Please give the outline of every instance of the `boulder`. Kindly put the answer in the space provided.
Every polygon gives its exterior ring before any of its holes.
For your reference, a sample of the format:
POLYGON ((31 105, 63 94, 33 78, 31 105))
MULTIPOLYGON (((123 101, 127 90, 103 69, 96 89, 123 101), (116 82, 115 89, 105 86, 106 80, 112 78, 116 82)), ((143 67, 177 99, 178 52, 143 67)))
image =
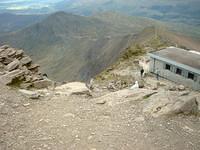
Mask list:
POLYGON ((19 78, 24 75, 24 71, 23 71, 19 69, 12 71, 7 73, 4 75, 0 77, 0 82, 4 84, 5 85, 7 85, 12 84, 13 80, 17 79, 18 78, 19 78))
POLYGON ((196 97, 188 97, 190 98, 182 99, 178 99, 178 100, 174 105, 171 110, 172 111, 168 113, 170 114, 177 114, 184 113, 182 114, 188 115, 192 114, 197 115, 198 111, 198 105, 196 97))
POLYGON ((196 115, 198 112, 198 105, 196 96, 189 95, 180 97, 178 93, 176 92, 161 92, 159 93, 154 95, 148 99, 147 103, 144 107, 143 112, 151 115, 154 117, 167 116, 179 114, 192 115, 196 115))
POLYGON ((32 62, 32 59, 28 56, 25 57, 20 60, 22 64, 22 65, 26 65, 32 62))
POLYGON ((39 99, 40 98, 40 94, 36 91, 32 91, 21 89, 18 91, 27 97, 31 99, 39 99))
POLYGON ((11 71, 12 71, 17 68, 18 68, 18 67, 20 64, 19 60, 15 59, 15 60, 6 66, 6 70, 11 71))
POLYGON ((144 81, 143 80, 139 80, 138 82, 139 86, 139 88, 144 88, 144 81))
POLYGON ((178 88, 179 91, 184 91, 185 90, 185 86, 181 85, 179 85, 178 88))
POLYGON ((68 83, 55 88, 56 92, 58 92, 65 95, 85 95, 83 94, 87 95, 90 95, 90 90, 87 88, 85 83, 77 82, 71 82, 73 83, 68 83))
POLYGON ((33 87, 39 89, 46 88, 53 85, 53 82, 51 80, 47 79, 42 79, 44 80, 41 80, 33 82, 33 87))

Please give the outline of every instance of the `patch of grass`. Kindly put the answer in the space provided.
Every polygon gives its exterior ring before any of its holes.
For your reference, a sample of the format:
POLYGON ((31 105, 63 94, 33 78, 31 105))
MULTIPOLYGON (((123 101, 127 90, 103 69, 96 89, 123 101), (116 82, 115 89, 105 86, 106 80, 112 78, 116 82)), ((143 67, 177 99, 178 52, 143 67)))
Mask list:
POLYGON ((121 59, 124 60, 130 59, 132 57, 144 55, 146 52, 144 49, 144 47, 139 44, 135 44, 137 45, 130 46, 130 47, 126 49, 125 53, 123 53, 121 59))

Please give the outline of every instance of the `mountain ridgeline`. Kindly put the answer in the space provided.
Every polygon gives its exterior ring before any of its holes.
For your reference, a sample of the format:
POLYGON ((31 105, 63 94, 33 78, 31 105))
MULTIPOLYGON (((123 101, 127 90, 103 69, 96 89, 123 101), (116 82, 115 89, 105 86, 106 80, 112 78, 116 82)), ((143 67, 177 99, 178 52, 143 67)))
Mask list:
POLYGON ((40 21, 45 18, 46 15, 18 15, 7 13, 3 13, 1 14, 0 15, 0 34, 4 34, 10 32, 11 32, 22 29, 31 25, 40 21))
MULTIPOLYGON (((36 61, 41 65, 41 70, 49 75, 50 78, 59 81, 85 81, 99 73, 117 60, 120 55, 129 45, 135 41, 139 33, 146 28, 156 27, 163 32, 168 33, 165 25, 161 22, 150 19, 139 17, 130 17, 115 13, 105 13, 87 17, 61 12, 57 12, 36 23, 29 26, 23 29, 0 36, 0 45, 7 44, 17 48, 22 48, 36 61)), ((174 34, 168 34, 169 37, 174 34)), ((145 40, 148 36, 144 36, 145 40)))
POLYGON ((0 44, 9 44, 15 47, 25 49, 27 53, 31 55, 42 67, 43 72, 46 72, 53 79, 61 81, 65 80, 69 81, 78 80, 87 80, 92 76, 98 73, 117 58, 120 52, 126 47, 128 42, 131 37, 130 35, 126 35, 119 33, 108 24, 96 18, 84 17, 71 14, 67 14, 63 12, 59 12, 51 15, 42 21, 32 25, 22 30, 15 32, 10 33, 1 37, 0 38, 0 44))

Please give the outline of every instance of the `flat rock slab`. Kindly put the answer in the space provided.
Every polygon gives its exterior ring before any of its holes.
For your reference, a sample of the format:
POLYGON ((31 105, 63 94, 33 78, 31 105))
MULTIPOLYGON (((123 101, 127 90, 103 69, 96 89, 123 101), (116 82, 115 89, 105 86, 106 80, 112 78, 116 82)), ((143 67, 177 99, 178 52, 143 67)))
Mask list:
POLYGON ((20 89, 20 90, 18 91, 27 97, 31 99, 39 99, 40 98, 40 94, 36 91, 32 91, 20 89))
POLYGON ((7 73, 4 75, 0 77, 0 82, 4 84, 4 85, 8 85, 12 83, 13 80, 20 77, 24 75, 24 71, 23 71, 19 69, 12 71, 8 73, 7 73))
POLYGON ((23 65, 24 65, 28 64, 32 62, 32 59, 28 56, 25 57, 20 60, 23 65))
POLYGON ((9 71, 14 71, 12 70, 17 69, 20 64, 20 61, 16 59, 17 60, 15 60, 6 66, 6 69, 9 71))
POLYGON ((86 95, 90 93, 89 89, 86 87, 85 83, 77 82, 72 82, 70 83, 69 83, 59 86, 55 88, 56 93, 60 94, 61 95, 81 95, 86 94, 86 95))
POLYGON ((133 90, 127 89, 123 89, 125 90, 122 90, 111 93, 105 95, 94 99, 92 100, 97 104, 106 104, 110 106, 113 106, 128 102, 131 98, 132 101, 137 100, 141 100, 146 99, 144 98, 155 93, 156 92, 152 90, 142 89, 137 89, 133 90))

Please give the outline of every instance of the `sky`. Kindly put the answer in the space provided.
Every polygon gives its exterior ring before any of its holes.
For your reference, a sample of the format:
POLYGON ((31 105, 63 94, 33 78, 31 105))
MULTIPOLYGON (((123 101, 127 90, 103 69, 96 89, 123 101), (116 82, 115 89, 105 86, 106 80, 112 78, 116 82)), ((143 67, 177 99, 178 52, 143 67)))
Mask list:
POLYGON ((37 8, 50 7, 51 5, 60 1, 63 1, 61 0, 0 0, 0 7, 1 9, 14 10, 22 10, 26 9, 37 8))

